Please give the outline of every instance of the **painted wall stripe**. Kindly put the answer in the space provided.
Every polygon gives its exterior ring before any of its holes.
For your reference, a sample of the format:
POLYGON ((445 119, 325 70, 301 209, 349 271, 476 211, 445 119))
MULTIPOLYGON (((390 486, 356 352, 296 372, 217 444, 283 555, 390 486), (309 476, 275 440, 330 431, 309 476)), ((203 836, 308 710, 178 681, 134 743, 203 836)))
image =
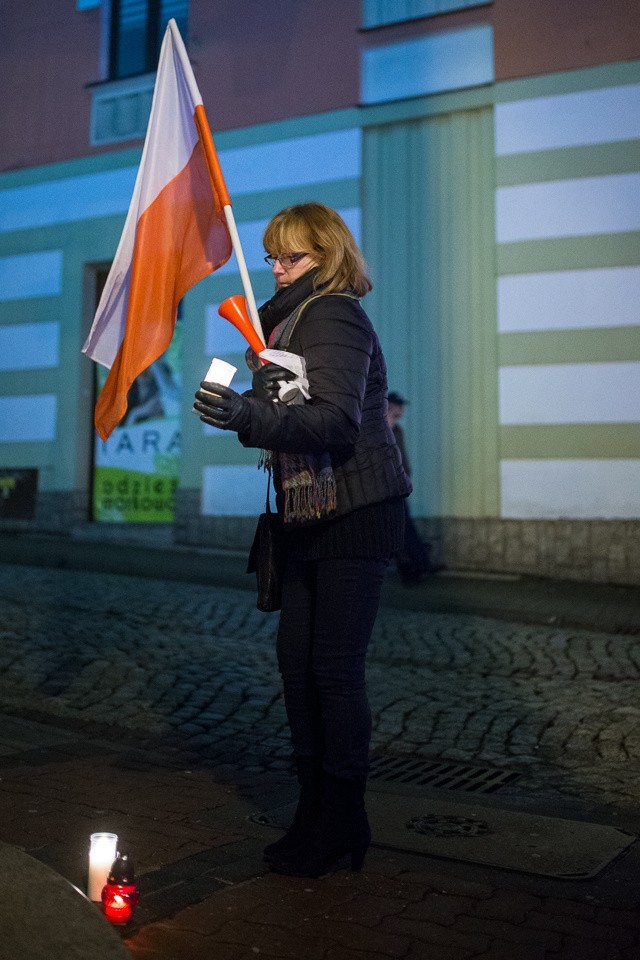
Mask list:
POLYGON ((543 459, 547 458, 564 459, 640 459, 640 430, 637 423, 578 424, 572 423, 557 425, 513 425, 500 427, 500 447, 501 459, 543 459))
POLYGON ((640 323, 640 266, 549 272, 503 276, 498 278, 498 331, 510 332, 635 325, 640 323))
POLYGON ((640 460, 506 460, 501 463, 501 515, 506 518, 554 519, 565 518, 597 519, 636 518, 640 515, 640 460))
POLYGON ((558 364, 504 367, 499 370, 499 415, 501 424, 619 423, 640 421, 640 361, 584 364, 558 364))
POLYGON ((496 152, 497 156, 640 138, 640 84, 599 89, 497 104, 494 112, 496 152))
POLYGON ((3 232, 85 220, 99 217, 126 214, 131 198, 138 167, 127 167, 119 169, 84 175, 3 190, 0 194, 0 230, 3 232))
POLYGON ((202 485, 201 512, 203 516, 256 516, 264 510, 265 496, 265 484, 264 473, 254 465, 208 465, 203 468, 202 485))
MULTIPOLYGON (((275 142, 220 151, 220 159, 232 196, 344 179, 360 176, 361 154, 361 133, 359 129, 349 129, 288 139, 275 142)), ((101 217, 126 214, 134 188, 137 165, 123 168, 0 190, 0 232, 79 221, 101 217)))
POLYGON ((493 81, 493 35, 491 26, 479 25, 364 50, 362 54, 361 73, 361 101, 367 104, 378 103, 486 84, 493 81))
POLYGON ((252 192, 302 186, 360 176, 361 162, 361 129, 349 129, 294 138, 240 148, 220 150, 220 159, 231 196, 252 192))
POLYGON ((219 316, 218 311, 219 303, 205 305, 205 354, 211 357, 216 356, 220 357, 224 354, 247 350, 247 344, 240 332, 230 323, 219 316))
POLYGON ((640 325, 584 329, 566 329, 501 333, 498 339, 498 367, 523 366, 548 364, 577 363, 585 364, 609 362, 640 361, 640 325))
POLYGON ((628 173, 637 173, 640 169, 640 139, 541 151, 534 153, 512 154, 496 158, 496 183, 497 187, 575 179, 586 177, 605 176, 628 173))
POLYGON ((640 263, 640 231, 626 233, 594 235, 580 237, 532 240, 496 246, 496 266, 498 275, 509 275, 525 273, 551 272, 561 270, 572 270, 576 268, 595 269, 640 263))
POLYGON ((53 441, 56 437, 56 411, 57 399, 54 394, 0 397, 0 442, 53 441))
POLYGON ((46 296, 55 296, 61 292, 63 254, 61 250, 52 250, 11 256, 0 257, 0 302, 46 296))
POLYGON ((6 371, 57 367, 59 358, 60 326, 58 322, 53 322, 13 324, 0 327, 0 370, 6 371))
POLYGON ((535 239, 605 234, 640 230, 640 172, 497 188, 496 194, 496 232, 498 244, 535 239))

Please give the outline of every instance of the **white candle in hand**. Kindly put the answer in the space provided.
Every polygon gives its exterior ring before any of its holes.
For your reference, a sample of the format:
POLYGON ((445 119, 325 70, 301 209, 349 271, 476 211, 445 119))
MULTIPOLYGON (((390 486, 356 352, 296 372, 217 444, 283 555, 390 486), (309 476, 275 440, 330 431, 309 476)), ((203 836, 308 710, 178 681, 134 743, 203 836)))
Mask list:
POLYGON ((225 386, 229 386, 238 368, 229 363, 218 358, 213 358, 204 379, 205 381, 217 383, 221 384, 225 386))
MULTIPOLYGON (((229 363, 218 358, 213 358, 206 374, 204 380, 210 382, 218 383, 224 386, 229 386, 237 369, 236 367, 229 363)), ((200 411, 193 407, 191 411, 200 416, 200 411)), ((202 391, 211 395, 209 391, 202 391)))
POLYGON ((111 866, 117 855, 117 834, 102 832, 92 834, 90 840, 88 882, 88 899, 92 901, 100 901, 102 890, 106 882, 111 866))

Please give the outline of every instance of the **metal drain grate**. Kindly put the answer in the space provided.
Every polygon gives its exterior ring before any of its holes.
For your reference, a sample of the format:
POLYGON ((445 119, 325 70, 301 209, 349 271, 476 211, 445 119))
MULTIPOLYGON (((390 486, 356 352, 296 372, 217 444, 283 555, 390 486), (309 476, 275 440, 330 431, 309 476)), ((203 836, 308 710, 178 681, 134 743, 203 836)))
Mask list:
POLYGON ((440 760, 429 760, 413 756, 376 755, 371 760, 370 778, 384 782, 422 786, 427 785, 434 788, 477 793, 489 794, 515 782, 520 777, 521 773, 480 766, 472 766, 440 760))

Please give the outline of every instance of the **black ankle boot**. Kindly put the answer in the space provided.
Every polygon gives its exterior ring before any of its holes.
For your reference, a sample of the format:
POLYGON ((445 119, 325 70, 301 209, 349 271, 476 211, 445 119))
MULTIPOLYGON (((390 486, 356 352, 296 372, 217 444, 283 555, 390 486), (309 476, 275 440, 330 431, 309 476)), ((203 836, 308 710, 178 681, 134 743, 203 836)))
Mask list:
POLYGON ((322 815, 318 829, 308 840, 295 847, 289 855, 284 854, 270 859, 270 867, 273 872, 294 876, 309 877, 318 877, 348 864, 352 871, 359 871, 362 867, 367 849, 371 841, 371 833, 364 805, 366 779, 363 775, 349 780, 325 774, 323 781, 323 800, 322 815))
POLYGON ((321 815, 322 781, 322 762, 316 758, 296 757, 296 768, 300 791, 298 803, 291 825, 286 833, 278 840, 264 848, 264 859, 268 864, 277 859, 290 856, 299 845, 309 842, 316 831, 321 815))

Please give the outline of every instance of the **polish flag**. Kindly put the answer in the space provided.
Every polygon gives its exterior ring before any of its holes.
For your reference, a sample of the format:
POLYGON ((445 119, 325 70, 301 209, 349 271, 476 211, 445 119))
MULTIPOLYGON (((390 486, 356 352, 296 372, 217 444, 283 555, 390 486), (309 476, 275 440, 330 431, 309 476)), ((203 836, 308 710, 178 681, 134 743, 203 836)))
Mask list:
POLYGON ((168 348, 173 335, 179 301, 192 286, 228 261, 232 250, 232 239, 224 207, 230 210, 230 200, 223 179, 198 88, 175 20, 169 22, 162 45, 149 123, 137 179, 120 242, 90 332, 82 352, 110 370, 95 407, 95 427, 104 442, 127 411, 127 394, 135 378, 168 348))

